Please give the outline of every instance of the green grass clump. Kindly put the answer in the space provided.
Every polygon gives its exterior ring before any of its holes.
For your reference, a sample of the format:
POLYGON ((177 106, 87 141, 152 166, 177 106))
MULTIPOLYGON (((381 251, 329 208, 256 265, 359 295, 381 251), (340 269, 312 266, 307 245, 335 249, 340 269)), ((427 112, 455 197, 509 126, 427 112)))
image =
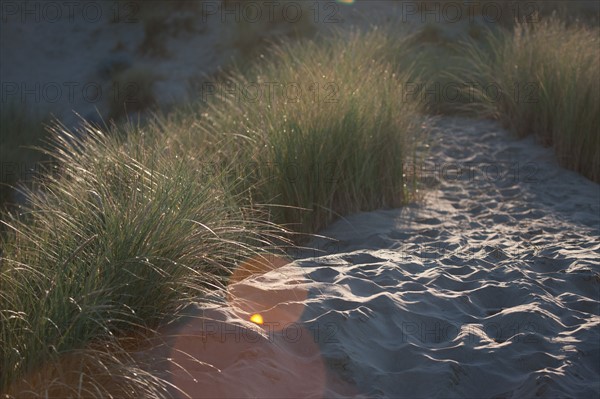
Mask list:
POLYGON ((462 51, 456 43, 439 35, 431 36, 431 32, 436 32, 435 28, 428 28, 426 25, 426 29, 420 30, 414 35, 410 45, 412 50, 408 57, 419 67, 415 69, 415 75, 411 80, 416 84, 411 92, 425 104, 428 113, 435 115, 470 115, 473 111, 465 109, 465 105, 470 104, 472 100, 465 88, 465 81, 471 81, 472 75, 465 73, 467 64, 465 57, 461 57, 462 51))
POLYGON ((467 66, 458 76, 458 80, 465 80, 466 76, 479 83, 470 88, 473 98, 469 107, 476 115, 496 118, 520 136, 534 134, 545 144, 554 146, 559 162, 566 167, 577 171, 595 181, 600 181, 600 154, 597 150, 600 146, 600 113, 593 111, 600 109, 600 53, 597 49, 600 45, 599 29, 575 24, 567 26, 564 22, 554 17, 535 24, 518 23, 513 32, 503 31, 489 35, 484 46, 471 42, 466 44, 467 66), (479 87, 488 87, 484 91, 479 87))
POLYGON ((156 327, 161 320, 175 317, 179 308, 197 299, 209 289, 223 287, 227 274, 237 261, 253 256, 268 248, 269 226, 259 221, 252 211, 241 208, 222 173, 200 178, 169 146, 165 137, 157 138, 149 131, 131 130, 125 138, 116 134, 108 136, 88 127, 83 139, 56 131, 51 153, 58 162, 60 173, 45 177, 29 195, 30 205, 2 221, 11 231, 1 242, 0 275, 0 391, 17 396, 76 396, 106 397, 110 394, 132 397, 155 396, 165 388, 162 382, 142 371, 123 348, 122 340, 156 327))
POLYGON ((341 215, 387 207, 396 207, 413 200, 416 188, 416 178, 410 171, 418 161, 414 146, 424 138, 420 134, 422 104, 419 99, 406 98, 406 85, 413 73, 410 67, 391 62, 401 60, 409 48, 409 40, 376 29, 369 33, 339 32, 331 37, 279 45, 247 71, 235 71, 221 85, 221 93, 207 99, 206 108, 184 124, 198 128, 186 130, 185 147, 194 148, 200 143, 227 141, 223 154, 225 160, 235 156, 241 178, 250 190, 254 202, 276 205, 272 210, 272 221, 290 226, 295 231, 314 233, 341 215))
POLYGON ((227 77, 238 88, 148 124, 102 134, 92 125, 75 135, 56 127, 48 154, 56 160, 56 173, 42 177, 28 193, 28 203, 2 220, 9 233, 2 237, 0 263, 0 392, 19 397, 147 397, 166 396, 166 382, 145 371, 149 369, 132 355, 161 323, 176 316, 182 307, 197 300, 211 288, 224 288, 229 271, 244 260, 282 249, 290 235, 279 225, 290 225, 298 232, 316 232, 342 214, 403 205, 416 197, 416 173, 423 118, 421 101, 407 97, 405 84, 415 72, 401 62, 409 50, 409 39, 400 39, 380 29, 369 32, 340 32, 331 37, 279 45, 248 70, 234 72, 227 77), (254 100, 246 96, 258 86, 262 94, 254 100))

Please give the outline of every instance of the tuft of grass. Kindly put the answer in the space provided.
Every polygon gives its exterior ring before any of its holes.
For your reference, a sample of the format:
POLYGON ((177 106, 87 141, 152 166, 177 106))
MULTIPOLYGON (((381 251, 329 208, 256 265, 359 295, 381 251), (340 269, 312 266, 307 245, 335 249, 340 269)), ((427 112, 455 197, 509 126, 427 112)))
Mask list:
POLYGON ((228 141, 223 152, 225 158, 238 157, 238 176, 251 191, 253 202, 272 204, 272 222, 293 226, 293 230, 314 233, 342 215, 385 207, 396 207, 413 200, 416 190, 416 179, 410 170, 419 161, 414 146, 424 139, 420 134, 422 104, 420 100, 406 98, 405 84, 414 73, 408 65, 401 69, 391 61, 401 60, 409 50, 410 38, 400 39, 382 29, 376 29, 368 33, 339 31, 331 37, 280 44, 248 70, 233 72, 221 85, 221 93, 208 99, 201 117, 186 123, 197 128, 188 131, 187 148, 194 148, 200 137, 209 137, 201 143, 228 141))
POLYGON ((455 77, 463 82, 467 76, 477 83, 469 88, 473 101, 467 107, 478 116, 496 118, 520 136, 535 134, 543 144, 554 146, 559 162, 566 167, 577 171, 594 181, 600 181, 600 154, 597 150, 600 146, 600 113, 593 111, 600 109, 600 54, 597 50, 600 45, 600 33, 598 28, 575 24, 569 24, 557 18, 549 18, 535 24, 517 23, 514 32, 504 30, 488 34, 484 47, 472 41, 465 44, 467 67, 455 77))
POLYGON ((251 210, 241 207, 224 175, 227 170, 200 178, 168 144, 168 139, 140 129, 129 129, 126 135, 102 133, 88 125, 81 135, 70 134, 55 127, 50 154, 56 159, 60 172, 46 176, 38 182, 38 189, 29 191, 29 206, 7 216, 2 222, 10 231, 1 241, 0 274, 0 391, 16 397, 112 396, 155 396, 165 390, 165 382, 143 372, 143 367, 132 358, 124 344, 177 315, 179 309, 212 289, 223 287, 230 270, 238 262, 269 250, 270 237, 278 231, 263 221, 251 210))
MULTIPOLYGON (((416 82, 413 95, 420 97, 425 104, 428 112, 435 115, 459 115, 471 117, 476 115, 472 108, 474 100, 469 88, 473 86, 477 77, 469 68, 469 59, 464 56, 464 50, 460 44, 450 42, 446 40, 439 42, 422 42, 418 33, 415 40, 411 43, 412 53, 408 55, 418 67, 412 81, 416 82)), ((472 39, 473 45, 483 46, 482 42, 476 39, 472 39)))
POLYGON ((202 297, 208 290, 224 288, 230 271, 238 264, 264 272, 265 258, 279 254, 291 236, 281 225, 292 225, 296 231, 314 233, 341 215, 384 207, 397 207, 417 196, 415 168, 420 159, 417 147, 422 141, 423 102, 406 96, 405 83, 415 74, 409 65, 401 64, 410 48, 408 38, 399 40, 388 32, 377 28, 369 33, 340 31, 332 37, 281 44, 247 70, 236 70, 226 78, 238 86, 202 103, 147 124, 105 133, 88 124, 81 132, 71 133, 56 125, 48 152, 57 165, 57 172, 38 179, 37 189, 27 191, 28 203, 1 221, 9 230, 0 243, 0 391, 16 397, 53 397, 78 396, 101 397, 153 397, 165 395, 168 383, 148 373, 144 363, 133 355, 160 324, 177 317, 182 307, 202 297), (258 86, 263 94, 254 100, 247 97, 258 86))

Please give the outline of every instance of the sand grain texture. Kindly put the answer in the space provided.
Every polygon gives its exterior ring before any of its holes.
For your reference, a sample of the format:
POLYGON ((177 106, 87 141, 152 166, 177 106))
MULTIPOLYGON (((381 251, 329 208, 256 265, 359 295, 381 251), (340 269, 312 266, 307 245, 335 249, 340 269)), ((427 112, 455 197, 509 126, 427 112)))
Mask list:
POLYGON ((314 240, 313 247, 329 252, 318 257, 306 257, 265 274, 241 281, 232 287, 234 300, 215 305, 190 307, 193 318, 168 333, 188 335, 186 346, 200 359, 216 366, 190 370, 190 374, 175 370, 170 379, 193 397, 326 397, 449 398, 597 397, 600 392, 600 269, 599 210, 600 186, 556 164, 551 150, 537 146, 533 139, 515 140, 493 122, 448 117, 438 121, 432 135, 433 147, 427 163, 429 192, 424 203, 397 210, 384 210, 354 215, 341 220, 322 233, 338 241, 314 240), (252 312, 265 314, 265 324, 260 327, 247 321, 252 312), (202 338, 214 344, 202 346, 202 338), (472 173, 457 173, 461 167, 472 173))

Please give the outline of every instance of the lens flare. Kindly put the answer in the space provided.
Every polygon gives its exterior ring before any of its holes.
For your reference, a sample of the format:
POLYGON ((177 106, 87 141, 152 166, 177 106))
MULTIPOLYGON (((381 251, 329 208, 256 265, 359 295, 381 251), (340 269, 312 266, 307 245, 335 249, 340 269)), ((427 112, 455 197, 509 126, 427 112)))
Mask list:
POLYGON ((250 321, 254 322, 255 324, 262 325, 264 322, 262 315, 255 313, 250 317, 250 321))
POLYGON ((272 254, 262 254, 249 259, 248 259, 237 267, 233 272, 229 280, 229 284, 237 283, 247 278, 260 275, 287 265, 290 261, 289 259, 272 254))

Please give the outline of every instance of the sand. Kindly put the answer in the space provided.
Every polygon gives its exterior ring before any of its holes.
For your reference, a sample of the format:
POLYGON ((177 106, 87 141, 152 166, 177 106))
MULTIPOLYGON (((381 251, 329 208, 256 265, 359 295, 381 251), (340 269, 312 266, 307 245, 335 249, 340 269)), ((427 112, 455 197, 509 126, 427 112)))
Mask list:
MULTIPOLYGON (((435 123, 430 156, 422 173, 424 202, 402 208, 347 216, 320 233, 332 238, 313 240, 311 250, 295 253, 295 260, 287 265, 233 285, 227 295, 215 295, 209 303, 193 304, 186 311, 188 316, 164 330, 154 350, 138 354, 142 359, 155 358, 151 369, 178 388, 171 392, 181 397, 329 397, 450 398, 599 397, 600 391, 600 186, 557 165, 552 151, 538 146, 532 138, 517 140, 493 122, 444 117, 435 123), (262 326, 249 321, 254 313, 263 316, 262 326)), ((78 122, 73 110, 87 118, 106 111, 111 80, 104 76, 104 69, 123 59, 136 67, 152 69, 161 76, 154 87, 161 107, 188 100, 190 83, 216 71, 233 56, 227 27, 212 18, 206 25, 167 40, 168 56, 160 57, 136 54, 144 35, 142 24, 114 24, 107 17, 93 24, 83 19, 20 23, 10 15, 0 28, 3 100, 24 96, 26 105, 58 115, 67 126, 78 122), (85 98, 82 88, 92 82, 105 90, 100 98, 85 98), (43 87, 63 89, 56 101, 43 87), (73 98, 68 87, 76 87, 73 98)), ((367 23, 392 16, 393 2, 376 1, 339 9, 345 13, 339 23, 367 23)))
POLYGON ((600 186, 557 165, 552 151, 536 144, 532 138, 516 140, 494 122, 445 117, 434 123, 431 152, 422 177, 429 187, 424 202, 403 208, 358 214, 340 220, 321 233, 335 240, 318 239, 310 243, 319 256, 297 253, 298 259, 273 271, 235 283, 226 296, 216 296, 210 305, 194 304, 187 311, 190 316, 164 331, 165 343, 161 351, 173 360, 155 363, 155 371, 193 397, 278 397, 485 398, 564 397, 591 398, 600 395, 600 186), (263 326, 248 321, 255 312, 263 316, 263 326), (460 175, 456 172, 460 167, 471 172, 460 175))

